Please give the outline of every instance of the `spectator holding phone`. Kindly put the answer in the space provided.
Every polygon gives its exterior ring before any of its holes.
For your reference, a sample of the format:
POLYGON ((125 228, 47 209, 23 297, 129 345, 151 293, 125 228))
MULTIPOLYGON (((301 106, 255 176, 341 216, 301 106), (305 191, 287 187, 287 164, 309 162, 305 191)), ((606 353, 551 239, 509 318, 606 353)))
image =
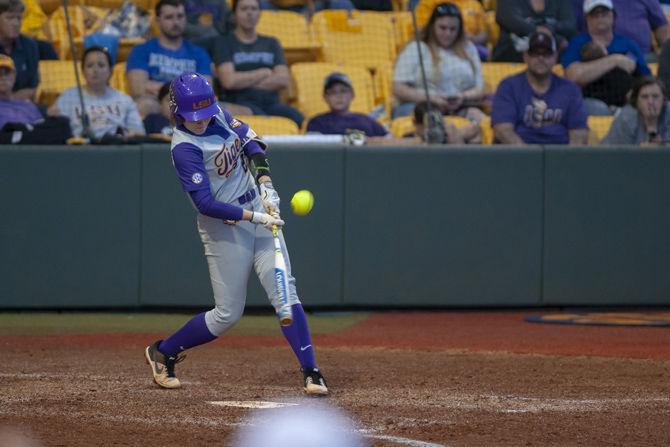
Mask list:
POLYGON ((425 91, 427 87, 431 102, 437 106, 443 114, 463 116, 478 123, 485 115, 481 110, 472 106, 479 103, 483 98, 483 82, 480 59, 475 45, 466 38, 463 27, 463 19, 459 8, 451 3, 440 3, 434 9, 427 24, 421 31, 421 41, 410 41, 397 58, 393 76, 393 92, 398 104, 394 110, 393 117, 410 115, 413 111, 416 103, 427 100, 425 91), (424 83, 419 53, 423 62, 426 79, 424 83))

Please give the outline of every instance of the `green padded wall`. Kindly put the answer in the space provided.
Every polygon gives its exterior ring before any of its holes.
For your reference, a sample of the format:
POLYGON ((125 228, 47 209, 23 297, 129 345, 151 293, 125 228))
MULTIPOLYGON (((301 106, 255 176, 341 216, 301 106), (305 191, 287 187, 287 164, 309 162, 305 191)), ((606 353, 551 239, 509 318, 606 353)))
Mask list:
MULTIPOLYGON (((269 150, 268 155, 273 175, 273 181, 282 201, 280 206, 282 218, 286 221, 284 235, 289 251, 292 270, 295 277, 298 293, 305 307, 341 304, 343 267, 342 238, 344 219, 344 147, 335 147, 272 145, 269 150), (314 194, 315 202, 313 210, 307 216, 297 216, 292 213, 290 207, 290 200, 293 194, 300 189, 308 189, 314 194)), ((248 303, 252 305, 268 305, 268 300, 258 281, 251 281, 248 303)))
POLYGON ((196 221, 196 212, 181 187, 172 164, 169 145, 145 145, 142 152, 142 186, 141 190, 142 210, 141 218, 142 238, 141 282, 140 299, 141 305, 154 306, 208 306, 213 302, 210 282, 202 245, 198 233, 196 221))
POLYGON ((546 214, 544 252, 544 303, 549 305, 566 304, 598 305, 623 304, 670 304, 670 298, 670 200, 670 151, 666 149, 614 148, 582 148, 578 149, 548 148, 546 152, 546 214))
MULTIPOLYGON (((286 222, 285 237, 288 245, 299 294, 306 305, 334 305, 340 303, 342 268, 341 241, 343 188, 343 152, 341 148, 301 148, 272 146, 269 155, 275 185, 282 199, 282 215, 286 222), (310 189, 316 197, 314 210, 308 216, 299 217, 292 214, 289 206, 291 195, 299 189, 310 189)), ((141 301, 143 305, 160 306, 183 305, 206 306, 214 305, 205 257, 196 226, 196 213, 178 181, 170 157, 169 146, 144 146, 142 162, 143 172, 142 185, 142 240, 141 301)), ((253 272, 247 299, 247 305, 269 306, 267 297, 253 272)))
POLYGON ((446 148, 349 149, 346 156, 344 299, 346 304, 390 306, 429 306, 534 305, 540 303, 541 290, 542 196, 542 152, 540 148, 469 148, 446 148))
POLYGON ((138 300, 140 245, 140 229, 139 225, 140 151, 138 147, 4 147, 0 151, 0 251, 1 255, 0 308, 79 308, 137 306, 138 300))

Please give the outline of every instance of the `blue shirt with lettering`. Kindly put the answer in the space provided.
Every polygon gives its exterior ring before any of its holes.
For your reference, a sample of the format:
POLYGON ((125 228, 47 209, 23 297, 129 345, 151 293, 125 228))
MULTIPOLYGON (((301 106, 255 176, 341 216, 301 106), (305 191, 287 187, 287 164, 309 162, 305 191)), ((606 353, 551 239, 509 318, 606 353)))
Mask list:
POLYGON ((516 132, 523 141, 528 144, 569 144, 569 130, 587 129, 587 114, 579 87, 572 82, 552 73, 551 84, 548 90, 542 94, 535 92, 530 85, 525 72, 505 78, 499 85, 493 101, 491 119, 492 125, 504 123, 512 123, 516 132))
POLYGON ((143 44, 135 46, 129 54, 125 71, 140 70, 148 72, 150 81, 169 82, 178 76, 186 72, 196 72, 208 76, 212 75, 210 57, 204 49, 185 40, 180 48, 176 50, 165 48, 160 45, 158 38, 152 38, 143 44))

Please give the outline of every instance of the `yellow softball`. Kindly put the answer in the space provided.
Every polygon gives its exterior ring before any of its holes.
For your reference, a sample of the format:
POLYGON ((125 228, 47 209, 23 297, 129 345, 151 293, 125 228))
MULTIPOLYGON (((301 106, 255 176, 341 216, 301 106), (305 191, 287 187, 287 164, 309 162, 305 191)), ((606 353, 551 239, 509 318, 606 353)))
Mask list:
POLYGON ((308 190, 300 190, 294 194, 291 200, 291 207, 293 212, 297 215, 303 216, 309 213, 313 206, 314 202, 314 198, 312 193, 308 190))

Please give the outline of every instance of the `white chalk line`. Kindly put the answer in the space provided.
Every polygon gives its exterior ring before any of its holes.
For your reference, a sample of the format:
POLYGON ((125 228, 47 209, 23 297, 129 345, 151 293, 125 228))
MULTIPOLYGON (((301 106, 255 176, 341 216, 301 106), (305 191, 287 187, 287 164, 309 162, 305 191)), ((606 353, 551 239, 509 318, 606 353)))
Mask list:
POLYGON ((438 444, 427 442, 414 440, 395 436, 386 435, 366 434, 362 434, 367 438, 372 439, 390 441, 402 445, 413 447, 449 447, 442 444, 438 444))

